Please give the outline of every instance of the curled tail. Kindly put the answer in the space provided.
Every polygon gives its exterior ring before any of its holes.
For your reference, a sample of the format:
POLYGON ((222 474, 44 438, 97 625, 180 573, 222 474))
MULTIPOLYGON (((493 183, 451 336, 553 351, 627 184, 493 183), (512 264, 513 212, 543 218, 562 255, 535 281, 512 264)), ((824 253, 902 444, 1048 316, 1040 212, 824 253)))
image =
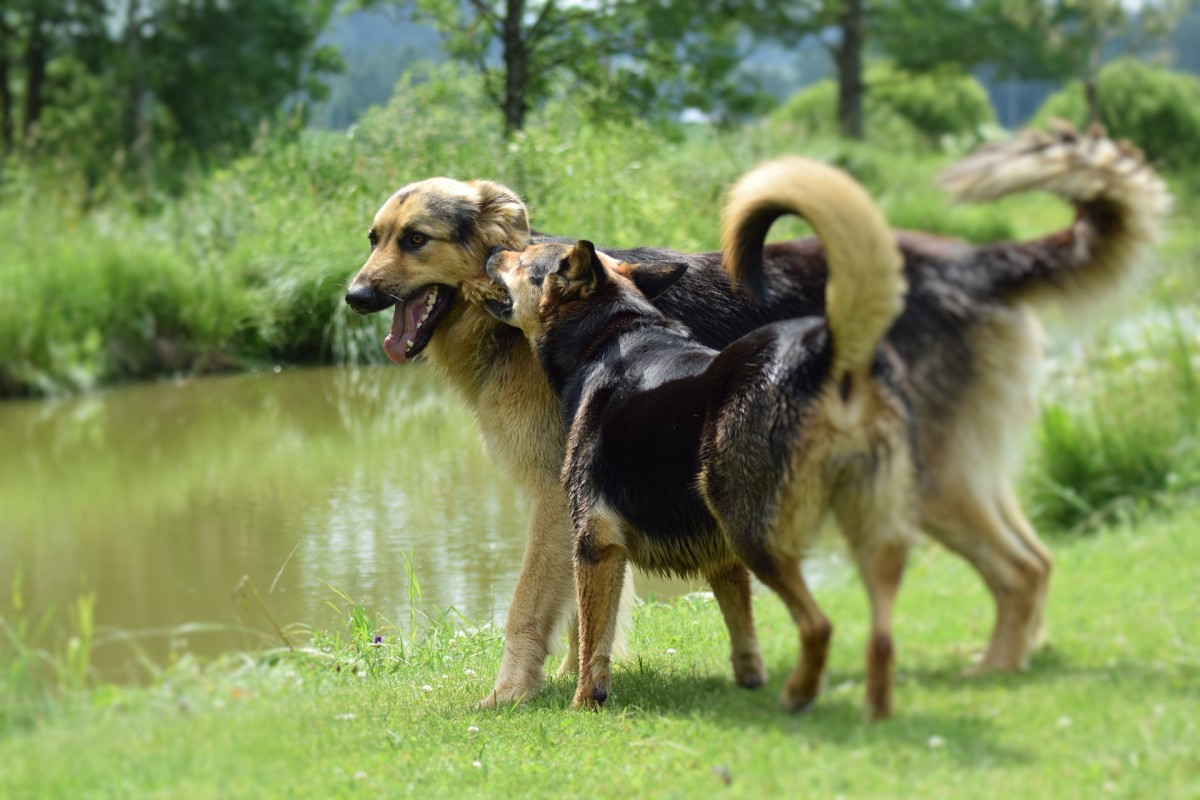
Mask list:
POLYGON ((848 379, 867 374, 878 344, 902 309, 906 286, 902 273, 903 261, 892 232, 882 214, 859 184, 844 172, 829 165, 798 157, 785 157, 760 165, 746 174, 732 187, 722 221, 723 264, 735 285, 745 284, 759 298, 766 293, 762 247, 768 228, 780 216, 791 213, 807 220, 824 246, 830 273, 826 290, 826 314, 833 344, 833 380, 848 388, 848 379))
POLYGON ((1007 142, 987 145, 941 174, 939 184, 960 199, 979 203, 1026 191, 1045 190, 1075 205, 1078 217, 1069 229, 1032 241, 992 245, 979 248, 994 294, 1016 300, 1086 299, 1115 291, 1133 275, 1146 250, 1156 242, 1172 201, 1166 187, 1134 145, 1112 141, 1098 125, 1082 135, 1066 123, 1056 122, 1050 132, 1027 131, 1007 142))

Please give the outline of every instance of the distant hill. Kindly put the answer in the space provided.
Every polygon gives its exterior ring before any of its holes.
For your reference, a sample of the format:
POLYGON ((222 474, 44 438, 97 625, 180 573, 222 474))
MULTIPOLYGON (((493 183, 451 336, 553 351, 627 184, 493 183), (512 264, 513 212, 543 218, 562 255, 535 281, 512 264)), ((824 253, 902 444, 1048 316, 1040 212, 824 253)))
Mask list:
POLYGON ((346 65, 345 73, 328 77, 329 97, 314 108, 310 123, 316 127, 331 129, 344 129, 352 125, 366 108, 388 101, 399 76, 413 64, 422 61, 439 62, 445 60, 438 33, 430 26, 411 21, 407 4, 398 3, 384 11, 360 12, 336 16, 329 30, 320 38, 320 43, 337 47, 346 65))

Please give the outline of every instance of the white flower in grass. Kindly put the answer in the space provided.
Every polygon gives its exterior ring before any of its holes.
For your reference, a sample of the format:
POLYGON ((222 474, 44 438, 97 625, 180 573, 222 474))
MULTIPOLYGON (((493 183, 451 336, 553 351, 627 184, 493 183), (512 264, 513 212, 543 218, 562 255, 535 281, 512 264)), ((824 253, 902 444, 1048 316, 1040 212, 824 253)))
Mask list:
POLYGON ((477 769, 481 769, 482 768, 482 764, 480 761, 476 760, 472 762, 472 767, 477 769))
POLYGON ((422 686, 422 690, 425 692, 431 692, 434 690, 432 686, 427 684, 422 686))
POLYGON ((666 653, 668 655, 672 656, 676 655, 676 649, 674 648, 667 648, 666 653))
POLYGON ((468 668, 464 670, 464 674, 467 676, 473 676, 476 674, 474 670, 469 668, 468 668))
POLYGON ((472 733, 472 734, 481 732, 479 726, 472 725, 467 728, 468 733, 472 733))
POLYGON ((927 744, 930 749, 939 749, 945 747, 946 741, 941 735, 933 735, 928 740, 927 744))

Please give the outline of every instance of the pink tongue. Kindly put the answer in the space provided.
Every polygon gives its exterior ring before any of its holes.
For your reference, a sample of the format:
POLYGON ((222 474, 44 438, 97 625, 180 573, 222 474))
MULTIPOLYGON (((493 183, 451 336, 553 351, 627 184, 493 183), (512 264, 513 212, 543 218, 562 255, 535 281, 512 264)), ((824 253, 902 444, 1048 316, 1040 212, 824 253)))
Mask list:
POLYGON ((430 292, 427 288, 408 300, 404 305, 396 304, 391 330, 383 342, 384 351, 392 361, 399 364, 406 363, 409 340, 415 341, 420 321, 430 292))

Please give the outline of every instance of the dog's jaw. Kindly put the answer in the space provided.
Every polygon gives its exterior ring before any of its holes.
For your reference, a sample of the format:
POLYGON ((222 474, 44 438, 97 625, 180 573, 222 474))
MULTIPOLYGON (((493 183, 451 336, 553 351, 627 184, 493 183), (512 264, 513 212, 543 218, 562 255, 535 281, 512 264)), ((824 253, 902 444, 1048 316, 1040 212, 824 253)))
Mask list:
POLYGON ((383 346, 386 354, 395 363, 402 364, 419 354, 428 344, 439 323, 453 305, 455 293, 454 288, 441 284, 433 284, 422 288, 402 302, 396 303, 391 330, 384 339, 383 346))

